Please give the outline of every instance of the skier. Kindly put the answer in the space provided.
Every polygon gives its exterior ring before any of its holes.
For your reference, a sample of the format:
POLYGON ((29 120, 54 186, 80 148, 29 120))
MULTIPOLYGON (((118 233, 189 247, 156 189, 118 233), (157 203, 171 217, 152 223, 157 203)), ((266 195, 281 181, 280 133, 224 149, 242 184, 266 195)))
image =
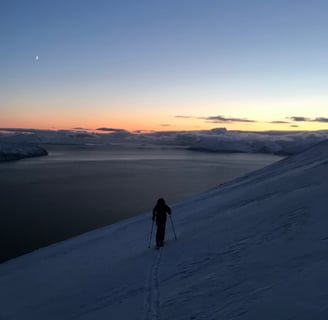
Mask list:
POLYGON ((155 206, 153 210, 153 215, 152 220, 157 222, 156 223, 157 227, 156 238, 156 242, 157 248, 158 248, 164 245, 165 232, 165 228, 166 224, 167 214, 171 215, 171 211, 170 207, 166 204, 164 199, 162 198, 161 198, 157 200, 157 204, 155 206))

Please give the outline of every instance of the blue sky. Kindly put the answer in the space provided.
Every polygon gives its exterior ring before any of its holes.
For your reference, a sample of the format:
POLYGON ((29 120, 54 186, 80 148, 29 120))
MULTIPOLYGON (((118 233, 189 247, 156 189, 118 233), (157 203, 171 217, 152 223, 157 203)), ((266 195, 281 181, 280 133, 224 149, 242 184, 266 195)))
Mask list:
POLYGON ((221 1, 217 0, 115 1, 61 1, 14 1, 1 1, 0 20, 1 49, 0 54, 0 93, 1 127, 20 127, 66 128, 78 126, 92 127, 107 126, 134 129, 158 130, 165 123, 165 129, 189 129, 219 126, 203 119, 219 115, 231 119, 252 119, 254 123, 227 121, 218 125, 238 129, 284 129, 288 128, 313 129, 328 128, 325 121, 314 121, 317 117, 328 118, 327 108, 328 96, 326 92, 328 76, 327 49, 326 35, 328 30, 327 13, 328 5, 327 1, 221 1), (307 121, 290 122, 289 117, 301 116, 307 121), (270 121, 286 121, 286 124, 269 124, 270 121))

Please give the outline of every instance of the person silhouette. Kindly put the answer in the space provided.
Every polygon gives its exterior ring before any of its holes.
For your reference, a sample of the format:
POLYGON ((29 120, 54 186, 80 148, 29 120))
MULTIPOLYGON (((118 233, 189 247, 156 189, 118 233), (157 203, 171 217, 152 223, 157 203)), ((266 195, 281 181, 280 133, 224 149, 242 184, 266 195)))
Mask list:
POLYGON ((167 214, 171 215, 171 208, 168 206, 163 198, 159 198, 161 199, 158 199, 156 204, 154 208, 153 209, 153 213, 152 220, 157 222, 156 223, 157 227, 156 238, 156 244, 157 248, 161 247, 164 245, 165 233, 165 228, 166 224, 167 214))

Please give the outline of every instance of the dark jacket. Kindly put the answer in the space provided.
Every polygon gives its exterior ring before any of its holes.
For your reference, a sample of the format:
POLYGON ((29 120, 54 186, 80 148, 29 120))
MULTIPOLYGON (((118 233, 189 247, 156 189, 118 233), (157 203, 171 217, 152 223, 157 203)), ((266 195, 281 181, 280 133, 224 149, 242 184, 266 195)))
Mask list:
POLYGON ((156 220, 156 222, 166 222, 166 215, 169 214, 169 215, 171 214, 171 210, 169 206, 164 202, 160 201, 158 201, 153 210, 153 220, 157 219, 156 220))

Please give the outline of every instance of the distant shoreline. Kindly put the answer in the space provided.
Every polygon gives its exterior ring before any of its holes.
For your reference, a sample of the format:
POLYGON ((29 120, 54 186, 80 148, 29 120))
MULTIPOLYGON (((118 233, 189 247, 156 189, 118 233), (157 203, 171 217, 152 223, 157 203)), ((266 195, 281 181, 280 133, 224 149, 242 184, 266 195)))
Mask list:
POLYGON ((45 156, 49 155, 48 154, 47 150, 35 144, 21 143, 17 143, 1 142, 0 140, 0 162, 5 161, 13 161, 22 159, 27 158, 45 156))

